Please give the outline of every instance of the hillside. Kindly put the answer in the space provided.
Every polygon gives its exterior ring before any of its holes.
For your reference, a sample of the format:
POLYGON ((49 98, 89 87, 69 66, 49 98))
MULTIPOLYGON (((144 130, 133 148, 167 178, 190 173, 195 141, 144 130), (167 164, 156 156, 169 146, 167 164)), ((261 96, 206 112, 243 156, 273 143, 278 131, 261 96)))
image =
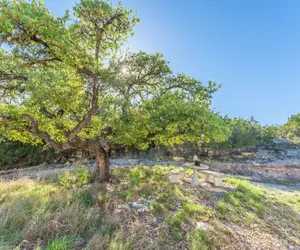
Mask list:
POLYGON ((41 249, 46 250, 83 249, 191 249, 300 249, 300 191, 284 191, 279 189, 263 187, 238 178, 224 178, 221 187, 215 187, 201 179, 201 186, 192 186, 190 182, 192 171, 188 170, 182 184, 170 184, 168 178, 172 167, 139 167, 127 169, 116 169, 112 171, 112 181, 108 184, 89 184, 92 177, 88 170, 79 169, 57 175, 51 175, 39 180, 19 179, 7 182, 2 181, 0 185, 0 241, 1 249, 41 249))

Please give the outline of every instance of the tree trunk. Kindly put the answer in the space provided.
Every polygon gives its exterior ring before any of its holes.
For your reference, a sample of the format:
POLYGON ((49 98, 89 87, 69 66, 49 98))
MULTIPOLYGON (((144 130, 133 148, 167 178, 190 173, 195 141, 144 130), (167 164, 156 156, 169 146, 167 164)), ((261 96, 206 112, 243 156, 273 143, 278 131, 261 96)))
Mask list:
POLYGON ((109 167, 110 163, 109 162, 109 158, 108 154, 104 149, 100 149, 96 155, 96 162, 97 166, 96 175, 95 181, 101 183, 110 181, 109 180, 109 167))

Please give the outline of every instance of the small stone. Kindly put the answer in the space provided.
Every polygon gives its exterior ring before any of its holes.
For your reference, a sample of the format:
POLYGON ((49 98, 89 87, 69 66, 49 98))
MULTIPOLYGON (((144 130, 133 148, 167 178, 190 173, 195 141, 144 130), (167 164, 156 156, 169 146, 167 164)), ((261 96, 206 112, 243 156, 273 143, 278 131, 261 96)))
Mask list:
POLYGON ((145 205, 138 203, 134 202, 130 202, 129 205, 132 209, 136 209, 139 213, 149 212, 150 210, 148 206, 146 205, 145 205))
POLYGON ((28 242, 30 241, 24 240, 23 240, 19 246, 19 249, 24 250, 35 249, 35 244, 33 243, 28 242))
POLYGON ((86 245, 87 244, 87 240, 83 239, 80 239, 76 240, 73 244, 74 248, 76 249, 80 249, 86 245))
POLYGON ((184 179, 185 177, 186 169, 182 170, 179 172, 179 177, 180 179, 184 179))
POLYGON ((222 181, 220 177, 216 176, 214 179, 214 185, 217 187, 221 186, 222 181))
POLYGON ((180 181, 178 177, 179 173, 179 171, 175 170, 174 169, 171 173, 170 177, 169 178, 170 182, 173 183, 180 183, 180 181))
POLYGON ((134 202, 130 202, 129 205, 131 208, 138 209, 142 207, 144 205, 134 202))
POLYGON ((200 229, 204 231, 208 231, 210 229, 210 225, 206 223, 200 221, 196 223, 196 228, 199 229, 200 229))
POLYGON ((158 217, 157 220, 158 223, 163 223, 164 219, 162 217, 158 217))
POLYGON ((148 212, 150 211, 148 207, 146 206, 143 207, 139 209, 138 210, 139 213, 143 213, 148 212))
POLYGON ((176 202, 175 206, 176 204, 176 207, 181 207, 181 202, 176 202))
POLYGON ((197 169, 196 171, 194 168, 194 173, 192 179, 192 183, 191 181, 192 185, 194 185, 196 186, 200 184, 198 177, 197 169))

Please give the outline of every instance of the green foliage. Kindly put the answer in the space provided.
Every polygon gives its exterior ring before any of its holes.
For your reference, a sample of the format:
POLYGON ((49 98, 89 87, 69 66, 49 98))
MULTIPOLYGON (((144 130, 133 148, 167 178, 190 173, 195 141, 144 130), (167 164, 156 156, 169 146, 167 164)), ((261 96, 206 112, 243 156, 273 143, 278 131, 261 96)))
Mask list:
MULTIPOLYGON (((181 92, 175 92, 160 96, 147 103, 146 107, 150 115, 150 124, 153 131, 150 131, 153 135, 152 139, 156 145, 168 146, 172 146, 183 143, 187 141, 200 144, 210 138, 210 136, 218 140, 218 138, 223 132, 217 129, 213 119, 215 117, 212 113, 209 106, 209 102, 204 100, 200 100, 193 102, 185 96, 185 94, 181 92), (202 133, 205 137, 201 136, 202 133)), ((196 98, 204 98, 200 96, 196 98)), ((191 81, 195 81, 193 78, 191 81)))
POLYGON ((35 144, 43 142, 59 151, 67 149, 82 149, 95 154, 95 150, 86 144, 99 142, 101 137, 104 141, 129 148, 146 149, 151 145, 173 146, 188 141, 201 143, 204 139, 200 135, 215 131, 212 136, 217 137, 218 129, 214 129, 213 123, 208 123, 209 117, 213 117, 210 106, 212 95, 220 86, 211 81, 206 86, 196 79, 183 74, 174 75, 167 62, 160 53, 149 54, 141 51, 137 53, 123 53, 120 48, 133 33, 133 27, 139 21, 130 10, 125 10, 121 4, 113 7, 109 1, 101 0, 83 0, 76 2, 72 14, 68 10, 63 17, 57 17, 48 10, 42 2, 21 0, 13 1, 1 0, 0 5, 0 36, 1 46, 0 77, 1 81, 0 90, 0 120, 0 135, 9 139, 35 144), (104 129, 111 128, 109 133, 104 129))
POLYGON ((241 118, 228 118, 227 116, 223 117, 218 114, 211 114, 207 124, 209 132, 204 133, 204 138, 203 143, 201 146, 203 156, 208 156, 208 151, 210 150, 213 152, 219 152, 222 150, 226 150, 242 148, 256 146, 262 141, 269 142, 273 139, 274 134, 269 133, 271 130, 261 126, 253 117, 249 120, 241 118))
POLYGON ((67 188, 71 188, 80 187, 88 183, 91 179, 91 174, 90 170, 86 169, 79 169, 81 168, 70 171, 68 171, 64 172, 60 177, 59 175, 59 183, 62 187, 67 188))
MULTIPOLYGON (((241 241, 236 242, 232 230, 226 226, 231 225, 242 230, 247 229, 255 224, 255 229, 262 233, 268 228, 265 236, 280 238, 294 245, 299 245, 298 231, 300 224, 298 217, 300 210, 300 200, 299 192, 287 192, 274 189, 266 189, 243 180, 232 178, 224 179, 233 189, 220 197, 219 189, 212 191, 210 196, 203 199, 198 187, 194 187, 187 184, 179 185, 170 184, 167 180, 170 173, 170 168, 164 167, 156 167, 150 168, 140 167, 133 169, 114 169, 112 177, 113 190, 107 189, 104 185, 98 184, 87 185, 74 189, 67 189, 59 186, 55 180, 50 181, 22 179, 0 184, 0 246, 5 249, 15 249, 24 238, 31 243, 40 242, 40 246, 50 249, 73 249, 76 239, 82 239, 87 241, 86 249, 147 249, 151 240, 151 247, 158 249, 167 246, 174 249, 179 244, 188 249, 218 249, 229 246, 241 246, 241 241), (150 205, 151 211, 137 216, 134 211, 129 208, 124 196, 129 190, 132 194, 132 201, 142 198, 147 190, 148 199, 156 198, 150 205), (129 174, 136 171, 139 173, 139 183, 131 183, 129 174), (209 230, 205 232, 195 228, 198 222, 204 222, 209 226, 209 230), (208 206, 204 204, 209 200, 209 204, 214 204, 219 199, 217 206, 208 206), (163 219, 158 226, 153 227, 156 223, 156 219, 163 219), (132 218, 137 218, 140 223, 133 222, 132 218), (262 221, 261 215, 266 215, 262 221)), ((245 234, 244 239, 250 242, 249 236, 245 234)))
POLYGON ((72 242, 74 241, 74 239, 66 237, 61 237, 56 239, 50 243, 48 245, 45 249, 46 250, 69 250, 72 242))
POLYGON ((300 143, 300 112, 299 114, 293 115, 289 118, 287 123, 283 126, 285 131, 286 131, 286 137, 292 140, 296 143, 300 143))
POLYGON ((166 217, 166 220, 165 220, 168 225, 173 229, 180 229, 182 225, 182 220, 176 216, 170 216, 166 217))
POLYGON ((183 239, 182 232, 180 232, 176 230, 172 230, 171 232, 173 240, 175 241, 179 241, 183 239))
POLYGON ((226 126, 230 127, 230 134, 227 142, 226 142, 229 147, 229 144, 231 148, 238 148, 257 145, 259 141, 260 143, 261 137, 261 127, 259 123, 253 118, 249 119, 251 120, 247 120, 240 118, 239 118, 230 119, 226 117, 224 118, 226 126))
POLYGON ((168 224, 173 228, 180 228, 185 224, 194 224, 198 220, 206 220, 214 216, 214 212, 210 209, 201 205, 190 202, 184 201, 183 204, 183 209, 174 214, 167 217, 166 220, 167 224, 168 224))
POLYGON ((92 190, 95 187, 88 187, 88 188, 81 190, 78 193, 78 197, 75 198, 78 199, 82 205, 83 205, 87 208, 91 207, 95 204, 97 200, 100 201, 100 199, 104 196, 100 195, 99 195, 92 190))
POLYGON ((131 178, 131 183, 134 185, 136 185, 140 183, 141 177, 141 171, 139 171, 143 169, 139 168, 138 169, 129 173, 129 177, 131 178))
POLYGON ((228 218, 229 215, 232 220, 240 219, 240 216, 249 219, 249 213, 254 214, 260 218, 263 218, 267 207, 267 204, 265 200, 264 194, 261 189, 253 186, 248 181, 228 178, 224 180, 230 183, 237 185, 235 192, 226 194, 222 200, 218 204, 218 209, 222 218, 228 218))
POLYGON ((44 150, 43 149, 42 145, 36 145, 36 146, 29 144, 16 141, 11 141, 5 140, 0 143, 0 171, 5 170, 19 168, 23 168, 31 166, 36 166, 43 163, 51 163, 56 162, 54 163, 60 162, 68 157, 73 153, 71 151, 65 152, 59 155, 55 154, 55 153, 52 149, 48 149, 44 150))
POLYGON ((150 209, 156 214, 160 215, 166 212, 167 210, 165 206, 164 205, 164 204, 157 202, 152 202, 150 205, 150 209))
MULTIPOLYGON (((212 139, 210 141, 206 146, 213 149, 221 149, 240 148, 258 145, 261 141, 265 143, 272 147, 273 145, 273 139, 282 138, 286 138, 290 139, 295 143, 300 143, 300 115, 294 115, 289 118, 287 123, 281 126, 276 125, 268 126, 262 126, 252 117, 249 121, 241 118, 233 118, 233 119, 226 117, 215 120, 214 124, 219 124, 220 128, 224 131, 223 135, 223 139, 219 141, 212 139)), ((215 133, 216 135, 221 134, 219 133, 215 133)))
POLYGON ((266 126, 262 127, 262 133, 261 138, 262 136, 262 141, 268 143, 272 143, 272 140, 275 139, 285 137, 285 132, 283 130, 283 126, 278 126, 272 125, 274 126, 266 126))
POLYGON ((216 247, 214 243, 210 241, 208 237, 206 232, 202 230, 195 230, 194 232, 188 235, 188 240, 189 238, 191 250, 197 250, 201 249, 206 250, 211 250, 216 249, 216 247))
POLYGON ((11 165, 16 160, 18 160, 24 158, 29 155, 42 153, 40 152, 43 150, 39 147, 33 146, 29 144, 23 144, 18 142, 4 141, 0 143, 0 166, 11 165))
POLYGON ((289 122, 282 126, 275 125, 269 126, 262 126, 252 117, 248 120, 241 118, 234 118, 222 117, 217 114, 214 114, 213 122, 209 123, 209 126, 213 127, 214 126, 218 128, 218 132, 214 131, 208 135, 209 139, 208 140, 204 140, 204 144, 202 145, 202 149, 220 150, 237 149, 241 148, 257 146, 261 143, 267 144, 271 148, 275 148, 272 140, 279 138, 287 138, 291 139, 295 143, 300 142, 299 136, 297 130, 300 126, 299 120, 296 115, 289 118, 289 122), (212 136, 218 136, 219 140, 217 140, 212 136))
POLYGON ((199 214, 206 214, 207 212, 206 208, 205 208, 202 206, 197 204, 189 203, 185 203, 183 207, 184 207, 184 212, 187 216, 191 216, 192 217, 199 214))
MULTIPOLYGON (((68 11, 61 17, 57 17, 46 8, 42 1, 33 1, 18 0, 14 1, 2 0, 0 4, 0 124, 0 137, 6 139, 35 145, 44 143, 58 151, 69 149, 81 149, 95 155, 95 147, 90 146, 104 141, 106 145, 97 145, 102 148, 111 144, 120 145, 127 149, 139 149, 144 150, 150 147, 171 147, 189 142, 202 147, 204 151, 254 146, 261 141, 270 141, 278 136, 290 138, 298 143, 300 135, 299 115, 292 116, 284 127, 271 126, 263 127, 253 118, 247 120, 240 118, 229 119, 213 111, 211 107, 212 94, 221 87, 210 80, 207 85, 185 74, 174 74, 165 58, 160 53, 130 52, 124 53, 121 48, 133 33, 133 28, 139 21, 132 11, 126 9, 120 4, 112 6, 109 0, 82 0, 75 3, 72 14, 68 11)), ((12 153, 4 154, 0 146, 0 157, 5 164, 12 162, 12 153)), ((132 180, 138 184, 139 176, 133 176, 132 180)))

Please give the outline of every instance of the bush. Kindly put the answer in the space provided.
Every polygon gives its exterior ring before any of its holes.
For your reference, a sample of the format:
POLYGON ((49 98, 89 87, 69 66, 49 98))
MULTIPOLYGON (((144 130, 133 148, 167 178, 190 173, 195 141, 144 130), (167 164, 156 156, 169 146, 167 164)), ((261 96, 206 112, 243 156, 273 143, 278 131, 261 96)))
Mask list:
POLYGON ((92 176, 91 175, 90 171, 85 169, 80 169, 80 168, 72 171, 68 171, 63 173, 60 177, 59 175, 59 183, 62 187, 67 188, 72 188, 81 187, 86 184, 90 181, 92 176))
POLYGON ((43 148, 43 144, 34 145, 13 141, 3 140, 0 136, 0 170, 6 170, 18 168, 24 168, 38 165, 44 163, 65 163, 68 159, 76 157, 76 150, 67 150, 58 154, 52 149, 44 150, 43 148))
POLYGON ((34 156, 41 153, 43 147, 39 146, 35 146, 28 144, 26 144, 19 142, 4 141, 0 143, 0 167, 3 169, 7 169, 11 166, 12 166, 27 157, 32 158, 29 160, 33 160, 34 156))

